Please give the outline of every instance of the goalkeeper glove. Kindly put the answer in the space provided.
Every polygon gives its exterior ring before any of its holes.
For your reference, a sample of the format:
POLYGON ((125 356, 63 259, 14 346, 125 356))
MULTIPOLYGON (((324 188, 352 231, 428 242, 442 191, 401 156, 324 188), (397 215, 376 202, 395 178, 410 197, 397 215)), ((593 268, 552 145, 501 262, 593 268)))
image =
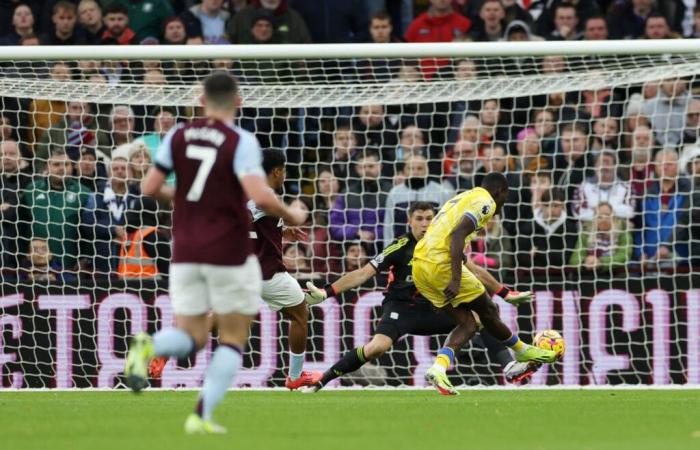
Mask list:
POLYGON ((323 302, 326 298, 331 297, 337 295, 331 284, 327 284, 323 289, 320 289, 313 284, 313 283, 309 281, 305 284, 308 290, 305 294, 305 299, 307 304, 311 305, 315 305, 323 302))
POLYGON ((512 290, 505 286, 502 286, 495 294, 502 298, 506 302, 515 306, 517 306, 523 303, 531 302, 533 295, 531 291, 520 292, 512 290))

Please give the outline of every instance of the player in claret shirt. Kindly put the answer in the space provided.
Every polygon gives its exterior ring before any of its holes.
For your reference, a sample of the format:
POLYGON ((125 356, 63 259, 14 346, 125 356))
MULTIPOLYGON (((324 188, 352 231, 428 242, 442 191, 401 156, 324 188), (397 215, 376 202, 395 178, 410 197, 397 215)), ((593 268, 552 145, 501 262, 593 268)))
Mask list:
MULTIPOLYGON (((323 375, 322 379, 312 387, 311 391, 316 392, 336 378, 359 369, 367 362, 375 359, 387 352, 396 341, 406 334, 423 335, 429 336, 448 333, 456 327, 456 321, 446 313, 437 311, 417 290, 412 278, 412 259, 417 242, 423 238, 435 214, 432 204, 427 202, 414 202, 408 210, 410 232, 392 242, 382 253, 361 269, 348 273, 335 282, 321 290, 308 281, 309 297, 315 303, 361 285, 370 278, 389 269, 389 281, 382 306, 382 317, 370 342, 348 352, 329 369, 323 375)), ((505 346, 485 331, 481 331, 481 336, 493 359, 503 365, 506 378, 510 383, 524 380, 537 370, 538 365, 515 362, 505 346)), ((518 304, 531 298, 530 292, 519 293, 497 284, 493 291, 511 303, 518 304)))
MULTIPOLYGON (((253 224, 252 238, 256 254, 261 264, 263 281, 262 290, 262 298, 273 310, 281 312, 290 322, 288 341, 289 341, 289 369, 285 384, 288 389, 296 389, 316 383, 323 376, 321 372, 303 371, 308 330, 308 309, 303 290, 298 283, 287 271, 282 260, 282 239, 293 240, 306 237, 300 229, 286 227, 282 219, 268 214, 256 206, 255 202, 251 200, 247 205, 252 216, 253 224)), ((286 172, 285 168, 286 158, 282 150, 266 149, 263 153, 262 167, 266 174, 268 185, 275 191, 281 190, 285 181, 286 172)))
POLYGON ((296 225, 304 223, 306 214, 281 202, 269 186, 262 168, 260 146, 254 135, 233 124, 240 101, 236 80, 225 72, 214 72, 204 81, 202 102, 206 117, 175 127, 165 136, 152 167, 140 185, 143 194, 168 199, 174 198, 172 263, 170 268, 169 291, 177 327, 160 330, 152 337, 142 332, 132 340, 126 360, 125 373, 127 384, 136 392, 145 387, 148 376, 148 362, 155 357, 185 358, 202 349, 208 341, 210 328, 209 312, 213 312, 218 331, 219 342, 211 358, 195 411, 186 418, 185 431, 190 434, 226 433, 226 429, 212 421, 213 410, 225 395, 242 363, 243 349, 248 339, 250 325, 258 310, 262 287, 261 270, 249 237, 251 226, 245 200, 252 199, 262 211, 296 225), (175 172, 177 183, 175 190, 164 185, 170 172, 175 172))

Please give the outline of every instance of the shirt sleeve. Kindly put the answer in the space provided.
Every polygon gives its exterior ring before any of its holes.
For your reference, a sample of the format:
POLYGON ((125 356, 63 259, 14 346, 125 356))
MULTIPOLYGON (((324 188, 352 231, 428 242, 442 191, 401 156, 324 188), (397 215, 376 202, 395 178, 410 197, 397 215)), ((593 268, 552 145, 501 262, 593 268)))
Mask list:
POLYGON ((401 256, 404 253, 400 251, 408 242, 408 238, 402 237, 385 248, 384 251, 368 262, 378 273, 383 272, 400 262, 401 256))
POLYGON ((487 223, 494 215, 496 207, 495 202, 487 195, 479 195, 479 196, 471 200, 467 206, 465 214, 474 224, 477 229, 485 227, 487 223))
POLYGON ((258 175, 264 177, 265 173, 262 167, 262 153, 258 142, 254 135, 244 130, 238 130, 239 136, 239 141, 234 158, 233 167, 234 172, 239 179, 247 175, 258 175))
POLYGON ((173 135, 181 127, 173 127, 164 137, 160 145, 156 154, 154 163, 156 167, 164 173, 169 174, 173 169, 172 143, 173 135))

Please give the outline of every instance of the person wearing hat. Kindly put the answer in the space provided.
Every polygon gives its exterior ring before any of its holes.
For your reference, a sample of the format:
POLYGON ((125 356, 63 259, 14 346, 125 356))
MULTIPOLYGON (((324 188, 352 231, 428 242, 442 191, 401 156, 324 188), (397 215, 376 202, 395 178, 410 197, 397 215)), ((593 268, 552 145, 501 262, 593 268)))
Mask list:
POLYGON ((267 16, 272 20, 273 34, 279 43, 311 43, 311 37, 305 21, 300 14, 288 6, 288 0, 252 0, 250 5, 242 9, 229 20, 226 30, 231 43, 238 44, 252 44, 256 43, 252 29, 255 21, 267 16))

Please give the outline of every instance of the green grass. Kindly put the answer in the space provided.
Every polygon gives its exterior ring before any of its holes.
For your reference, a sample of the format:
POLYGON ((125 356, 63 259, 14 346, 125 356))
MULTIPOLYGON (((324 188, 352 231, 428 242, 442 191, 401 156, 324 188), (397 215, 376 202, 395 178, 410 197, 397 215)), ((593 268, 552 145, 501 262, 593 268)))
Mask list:
POLYGON ((226 436, 185 436, 182 431, 183 420, 192 408, 196 392, 149 392, 136 396, 124 391, 106 392, 0 392, 0 448, 4 450, 38 449, 105 450, 255 449, 392 450, 426 449, 541 450, 653 450, 700 449, 700 390, 647 391, 637 390, 598 391, 527 390, 513 391, 470 390, 457 397, 442 397, 431 391, 325 391, 311 396, 293 392, 230 392, 216 414, 218 421, 230 429, 226 436))

